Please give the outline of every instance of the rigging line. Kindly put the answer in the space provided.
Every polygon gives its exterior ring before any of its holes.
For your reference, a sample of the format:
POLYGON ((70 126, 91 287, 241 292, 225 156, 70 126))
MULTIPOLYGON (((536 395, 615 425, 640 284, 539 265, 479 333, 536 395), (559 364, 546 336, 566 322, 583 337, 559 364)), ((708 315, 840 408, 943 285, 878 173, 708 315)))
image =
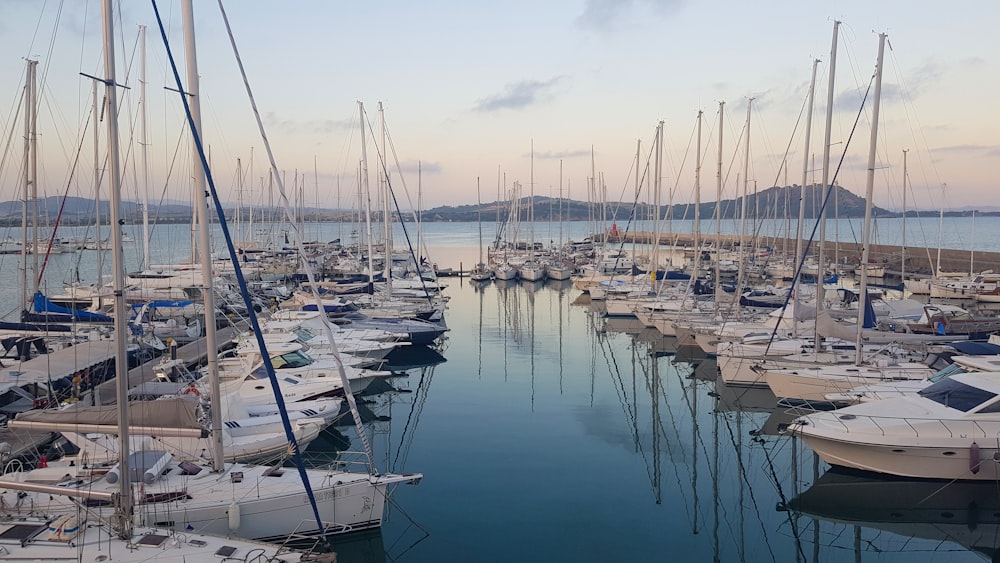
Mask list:
MULTIPOLYGON (((220 220, 219 225, 225 238, 239 287, 247 306, 248 314, 256 336, 265 368, 272 386, 285 433, 288 438, 298 472, 310 502, 317 527, 323 531, 324 523, 320 516, 315 496, 301 457, 301 450, 294 436, 282 394, 278 389, 277 380, 261 329, 257 319, 238 257, 235 251, 225 218, 225 214, 218 196, 199 132, 195 127, 191 110, 173 55, 159 11, 156 0, 151 0, 157 22, 178 90, 205 175, 211 196, 220 220)), ((351 388, 345 384, 345 390, 348 394, 351 388)))
MULTIPOLYGON (((739 478, 746 484, 749 491, 750 499, 754 508, 754 513, 759 523, 763 539, 768 548, 773 559, 775 556, 768 534, 768 529, 761 516, 759 503, 751 483, 748 477, 746 465, 744 464, 742 452, 736 443, 734 434, 728 418, 726 416, 726 425, 729 432, 729 438, 731 444, 737 452, 739 478)), ((733 413, 738 417, 742 418, 745 413, 738 411, 733 413)))
POLYGON ((417 388, 417 395, 414 396, 411 403, 411 408, 401 433, 399 445, 396 451, 396 455, 390 468, 396 466, 400 453, 403 448, 403 444, 406 438, 408 429, 413 418, 418 399, 424 398, 419 393, 423 386, 425 377, 425 373, 422 369, 417 388))
MULTIPOLYGON (((425 296, 429 304, 433 305, 434 301, 423 275, 421 272, 421 265, 420 261, 417 257, 413 247, 413 243, 406 228, 405 222, 402 221, 402 213, 386 167, 384 157, 381 153, 377 142, 374 142, 375 150, 389 193, 391 196, 397 214, 400 218, 400 223, 403 233, 405 239, 417 272, 416 272, 425 296)), ((386 259, 391 264, 392 257, 388 255, 388 251, 386 251, 386 259)), ((384 217, 383 220, 391 222, 391 217, 384 217)), ((370 122, 368 128, 374 132, 370 122)), ((417 222, 417 229, 423 228, 417 222)), ((386 240, 386 245, 390 242, 386 240)))
MULTIPOLYGON (((278 169, 266 132, 242 62, 222 0, 217 1, 223 18, 233 51, 263 142, 272 169, 275 173, 277 186, 291 230, 296 234, 296 244, 299 255, 305 257, 305 251, 295 223, 292 219, 283 181, 277 173, 278 169)), ((371 468, 375 471, 374 458, 370 444, 363 430, 363 425, 338 348, 328 319, 324 319, 323 326, 330 344, 351 412, 371 468)), ((323 306, 312 268, 307 260, 303 260, 303 268, 307 276, 317 306, 321 311, 323 306)), ((221 222, 232 257, 233 262, 239 262, 223 219, 221 222)), ((248 304, 248 313, 252 305, 242 277, 242 271, 238 268, 241 291, 248 304)), ((265 360, 272 383, 276 383, 269 357, 265 360)), ((225 217, 221 204, 214 196, 220 219, 225 217)), ((262 334, 257 334, 262 352, 265 348, 262 334)), ((250 313, 256 332, 256 313, 250 313)), ((182 95, 185 107, 188 107, 187 99, 182 95)), ((200 139, 196 134, 195 141, 200 146, 200 139)), ((283 400, 279 400, 279 407, 283 408, 283 400)), ((276 395, 280 395, 275 384, 276 395)), ((298 450, 296 446, 296 458, 298 459, 298 450)), ((283 422, 288 417, 283 416, 283 422)), ((179 75, 178 86, 180 87, 179 75)))
MULTIPOLYGON (((693 523, 694 519, 684 488, 681 482, 681 473, 677 459, 674 455, 661 416, 658 426, 667 446, 667 454, 673 468, 678 486, 677 490, 681 494, 688 519, 693 523)), ((660 391, 664 405, 667 410, 675 436, 679 444, 681 440, 676 418, 674 414, 667 395, 666 378, 660 391)), ((658 368, 660 362, 651 360, 646 373, 654 371, 654 364, 656 364, 656 372, 655 377, 659 377, 658 368)), ((647 389, 650 393, 652 400, 658 402, 660 397, 655 395, 651 383, 647 378, 647 389)), ((684 448, 680 446, 681 452, 681 460, 686 463, 688 459, 684 455, 684 448)), ((663 362, 668 370, 674 366, 668 362, 663 362)), ((640 365, 644 363, 640 357, 640 365)), ((697 491, 692 490, 693 494, 697 494, 697 491)))
MULTIPOLYGON (((627 221, 623 232, 628 234, 635 219, 636 211, 641 190, 635 194, 627 221)), ((626 237, 622 236, 619 242, 614 264, 612 271, 612 281, 617 274, 618 267, 624 253, 624 249, 626 242, 626 237)), ((652 156, 653 147, 651 146, 646 161, 647 165, 644 169, 640 185, 645 184, 645 171, 649 168, 648 164, 652 156)), ((606 242, 607 234, 602 232, 602 242, 606 242)), ((614 211, 614 216, 617 216, 617 207, 614 211)), ((659 244, 659 241, 654 241, 655 246, 659 244)), ((624 195, 624 187, 623 189, 622 196, 624 195)), ((650 144, 655 146, 655 142, 650 144)), ((659 211, 657 211, 657 216, 659 215, 659 211)))
MULTIPOLYGON (((772 450, 764 446, 762 449, 764 453, 767 469, 780 500, 780 506, 788 507, 789 500, 785 493, 775 468, 774 460, 771 455, 772 450)), ((786 519, 792 529, 792 533, 796 540, 796 548, 804 561, 805 555, 800 541, 797 518, 793 518, 791 510, 786 510, 786 519)), ((790 444, 789 440, 776 441, 778 451, 785 447, 785 444, 790 444)), ((792 435, 790 439, 794 440, 796 436, 792 435)))
MULTIPOLYGON (((797 257, 798 263, 791 286, 791 290, 786 294, 785 300, 781 308, 782 313, 779 318, 783 318, 795 287, 799 282, 801 273, 820 224, 822 215, 828 204, 842 166, 846 157, 847 150, 850 145, 864 109, 864 105, 875 79, 874 73, 861 102, 861 106, 855 120, 832 178, 829 185, 825 186, 826 192, 811 233, 809 238, 806 242, 802 257, 797 257)), ((776 323, 765 350, 765 355, 770 349, 771 345, 776 337, 780 323, 776 323)), ((822 283, 825 272, 825 268, 820 264, 817 283, 822 283)))
MULTIPOLYGON (((64 193, 47 247, 43 261, 39 269, 38 277, 36 281, 36 288, 40 287, 43 279, 53 245, 56 238, 56 234, 64 211, 70 188, 71 188, 86 135, 86 124, 90 122, 89 113, 76 153, 69 175, 64 193)), ((98 252, 100 252, 100 243, 98 240, 98 252)), ((22 252, 26 249, 22 247, 22 252)), ((98 126, 95 122, 94 127, 98 126)))

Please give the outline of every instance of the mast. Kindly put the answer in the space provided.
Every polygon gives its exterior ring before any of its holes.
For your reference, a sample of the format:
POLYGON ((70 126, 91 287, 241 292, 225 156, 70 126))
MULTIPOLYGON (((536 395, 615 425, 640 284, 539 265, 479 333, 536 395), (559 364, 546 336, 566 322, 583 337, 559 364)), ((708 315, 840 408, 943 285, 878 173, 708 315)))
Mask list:
POLYGON ((702 123, 703 111, 699 110, 697 116, 697 142, 696 151, 694 208, 693 237, 693 245, 695 250, 694 267, 692 274, 692 283, 698 280, 698 266, 701 255, 700 226, 701 204, 701 170, 702 158, 701 154, 702 144, 702 123))
POLYGON ((865 313, 865 304, 867 299, 869 246, 871 237, 872 203, 877 143, 878 124, 882 83, 884 50, 886 34, 882 32, 879 36, 879 47, 876 71, 872 118, 872 123, 866 182, 866 196, 865 219, 862 242, 862 265, 859 295, 858 320, 856 343, 856 363, 860 365, 862 358, 862 335, 865 313))
POLYGON ((721 208, 723 179, 722 175, 723 165, 723 135, 724 111, 725 101, 719 101, 719 134, 718 149, 717 172, 717 187, 715 211, 716 231, 716 242, 715 249, 716 251, 714 273, 714 314, 718 316, 722 291, 720 276, 721 244, 721 208))
POLYGON ((362 165, 361 183, 359 183, 359 197, 364 197, 365 207, 366 230, 368 253, 368 268, 370 289, 373 288, 374 280, 374 265, 372 241, 371 208, 371 202, 370 191, 368 188, 368 168, 366 144, 364 111, 363 102, 358 101, 361 127, 361 141, 362 165))
MULTIPOLYGON (((478 226, 479 248, 479 261, 477 265, 477 270, 480 268, 484 268, 483 260, 482 241, 481 197, 480 192, 480 180, 477 175, 477 210, 478 226)), ((418 276, 419 272, 419 263, 418 266, 418 276)))
MULTIPOLYGON (((834 21, 830 60, 824 140, 822 181, 824 190, 830 189, 829 183, 832 124, 832 117, 833 113, 836 63, 838 47, 838 37, 840 21, 834 21)), ((816 296, 816 304, 817 312, 823 308, 824 298, 824 288, 823 279, 825 275, 825 259, 824 244, 826 233, 826 216, 825 211, 819 216, 820 226, 818 249, 818 274, 816 296)), ((817 349, 822 339, 818 337, 816 341, 817 349)), ((835 242, 835 247, 839 247, 839 240, 835 242)))
MULTIPOLYGON (((200 251, 198 255, 201 264, 204 306, 206 318, 207 373, 210 387, 211 415, 210 439, 212 466, 214 472, 221 472, 224 468, 221 395, 219 383, 215 312, 216 312, 209 227, 211 221, 207 202, 205 173, 196 143, 192 144, 194 199, 197 210, 199 242, 200 251)), ((193 0, 183 0, 182 11, 188 79, 187 93, 190 97, 190 106, 192 125, 195 130, 191 134, 204 137, 201 122, 198 69, 194 30, 193 0)))
POLYGON ((660 120, 657 124, 654 141, 655 146, 653 194, 654 204, 654 214, 655 214, 653 230, 654 234, 652 252, 652 263, 653 273, 651 277, 655 280, 655 276, 659 266, 660 228, 660 215, 661 201, 660 199, 662 187, 661 181, 662 173, 662 141, 664 121, 660 120))
MULTIPOLYGON (((383 206, 382 212, 383 216, 384 241, 383 245, 384 255, 384 273, 387 295, 391 295, 392 287, 391 288, 392 244, 389 201, 390 195, 390 190, 385 162, 387 157, 386 150, 386 135, 383 104, 380 100, 378 107, 381 143, 381 151, 379 169, 379 180, 382 187, 381 194, 383 206)), ((419 263, 417 267, 419 277, 419 263)))
POLYGON ((901 252, 901 266, 900 279, 905 289, 906 261, 906 229, 907 207, 907 157, 908 149, 903 149, 903 206, 902 229, 901 252))
POLYGON ((94 183, 95 217, 95 238, 97 246, 97 266, 96 285, 99 296, 103 282, 103 270, 104 266, 103 261, 104 256, 102 245, 100 202, 100 186, 101 176, 100 171, 99 144, 99 109, 97 81, 92 81, 92 93, 93 99, 92 110, 94 127, 93 131, 94 147, 94 171, 93 169, 94 183))
MULTIPOLYGON (((140 82, 141 128, 142 168, 143 176, 142 203, 143 239, 143 268, 148 268, 150 264, 150 255, 149 244, 150 240, 149 225, 149 207, 148 194, 149 188, 148 155, 147 103, 146 98, 147 91, 146 60, 146 26, 140 25, 141 50, 140 57, 141 67, 140 82)), ((99 256, 101 255, 100 246, 100 236, 98 240, 99 256)))
POLYGON ((37 138, 37 100, 38 96, 37 85, 37 67, 38 61, 31 61, 29 64, 31 71, 30 123, 30 134, 28 141, 31 149, 29 153, 30 179, 32 206, 32 243, 35 247, 32 253, 33 265, 33 293, 39 291, 39 270, 38 226, 39 220, 38 213, 37 138))
POLYGON ((120 487, 116 516, 119 536, 123 539, 130 539, 132 532, 132 508, 131 485, 128 450, 129 442, 128 393, 127 336, 127 306, 124 293, 125 287, 124 257, 121 230, 121 187, 118 127, 117 89, 114 46, 113 15, 111 0, 102 0, 104 46, 105 90, 108 111, 107 128, 111 228, 113 267, 113 303, 116 352, 115 373, 116 381, 119 446, 122 453, 119 457, 120 487))
POLYGON ((941 250, 943 242, 943 223, 944 201, 947 185, 946 183, 942 185, 942 199, 939 214, 939 232, 936 262, 935 276, 941 276, 941 250))
MULTIPOLYGON (((815 84, 819 59, 814 59, 812 67, 810 86, 808 98, 807 118, 805 124, 805 143, 803 157, 803 173, 800 191, 795 258, 793 265, 796 274, 800 272, 799 264, 804 264, 805 260, 803 253, 803 231, 805 215, 805 187, 808 179, 812 116, 814 107, 815 84)), ((793 334, 798 335, 798 323, 794 321, 795 311, 799 310, 799 292, 793 290, 793 334)), ((818 284, 822 284, 823 271, 820 267, 818 284)), ((801 283, 802 279, 797 279, 792 283, 801 283)))
POLYGON ((31 300, 31 291, 28 281, 28 255, 30 247, 33 253, 35 244, 33 240, 29 248, 28 232, 28 208, 30 204, 30 181, 29 166, 31 145, 30 141, 31 135, 31 101, 33 81, 33 70, 36 62, 29 59, 26 63, 24 94, 24 139, 22 177, 23 192, 22 219, 21 224, 22 230, 21 266, 22 282, 22 311, 27 311, 31 300))

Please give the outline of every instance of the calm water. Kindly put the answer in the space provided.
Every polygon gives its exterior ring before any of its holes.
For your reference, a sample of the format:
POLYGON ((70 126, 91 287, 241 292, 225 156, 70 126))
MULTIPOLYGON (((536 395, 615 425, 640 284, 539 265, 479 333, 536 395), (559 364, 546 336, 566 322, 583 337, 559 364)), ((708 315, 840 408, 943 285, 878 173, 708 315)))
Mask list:
POLYGON ((380 535, 389 561, 796 561, 958 561, 979 559, 967 546, 994 549, 1000 512, 996 486, 934 493, 942 484, 870 481, 844 483, 805 447, 775 433, 779 423, 788 421, 768 391, 728 390, 715 381, 715 362, 691 358, 689 350, 674 351, 673 341, 623 320, 605 320, 568 284, 475 285, 454 279, 449 288, 449 336, 441 351, 448 360, 435 367, 396 382, 414 391, 394 397, 392 418, 372 429, 383 467, 425 473, 419 486, 398 488, 394 498, 398 506, 380 535), (872 490, 892 492, 872 503, 872 490), (784 510, 790 502, 804 512, 784 510))
MULTIPOLYGON (((768 392, 739 392, 719 386, 714 363, 673 347, 673 342, 626 321, 605 319, 568 283, 472 286, 467 280, 449 280, 448 337, 439 350, 447 361, 392 381, 402 391, 369 398, 366 406, 387 419, 367 424, 381 470, 423 472, 420 485, 398 487, 382 531, 335 545, 342 561, 858 561, 961 561, 982 559, 971 547, 992 556, 1000 544, 1000 505, 996 486, 962 487, 902 482, 845 481, 828 471, 807 448, 775 433, 779 423, 788 420, 768 392)), ((477 261, 476 224, 430 224, 425 235, 435 260, 444 267, 477 261)), ((176 226, 157 230, 153 262, 185 260, 187 230, 176 226)), ((93 254, 55 256, 45 278, 53 285, 70 278, 79 260, 82 278, 91 282, 95 271, 93 254)), ((12 309, 18 292, 17 256, 0 257, 0 287, 12 309)), ((331 431, 309 448, 314 459, 335 450, 339 433, 331 431)), ((324 225, 314 238, 335 238, 338 225, 324 225)), ((361 449, 354 430, 343 430, 352 450, 361 449)), ((572 224, 575 239, 588 230, 585 224, 572 224)), ((981 220, 976 232, 1000 231, 981 220)), ((137 265, 139 251, 129 251, 130 267, 137 265)), ((981 240, 997 245, 998 232, 981 240)))

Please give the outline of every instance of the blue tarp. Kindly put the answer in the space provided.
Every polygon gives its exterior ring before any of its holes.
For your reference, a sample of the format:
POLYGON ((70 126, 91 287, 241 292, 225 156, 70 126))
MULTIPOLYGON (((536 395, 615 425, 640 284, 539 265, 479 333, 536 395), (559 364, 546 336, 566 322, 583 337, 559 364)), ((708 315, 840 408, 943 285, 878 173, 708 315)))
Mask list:
POLYGON ((70 316, 70 320, 86 322, 90 322, 109 323, 113 322, 113 318, 104 314, 75 310, 56 305, 50 301, 40 292, 36 292, 33 297, 33 306, 36 313, 56 313, 70 316))

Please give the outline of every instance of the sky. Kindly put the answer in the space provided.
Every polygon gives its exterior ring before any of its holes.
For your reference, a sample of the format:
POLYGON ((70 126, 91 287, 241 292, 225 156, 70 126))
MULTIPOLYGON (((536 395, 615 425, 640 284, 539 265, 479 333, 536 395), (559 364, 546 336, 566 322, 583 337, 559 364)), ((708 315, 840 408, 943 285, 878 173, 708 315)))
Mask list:
MULTIPOLYGON (((368 183, 375 190, 379 171, 385 169, 402 208, 430 207, 507 199, 516 182, 524 195, 560 195, 577 199, 634 200, 638 143, 641 201, 668 203, 694 202, 697 113, 702 110, 701 201, 716 201, 721 101, 723 200, 770 186, 820 182, 834 20, 840 21, 830 148, 837 183, 860 195, 865 195, 873 93, 861 103, 875 71, 879 32, 887 35, 873 193, 874 204, 896 210, 904 207, 903 154, 907 150, 907 208, 1000 208, 995 179, 1000 163, 1000 113, 991 106, 1000 85, 995 25, 1000 19, 1000 1, 970 0, 957 10, 924 0, 871 2, 635 0, 361 2, 228 0, 224 4, 287 193, 300 193, 305 205, 330 208, 356 206, 362 155, 359 101, 364 102, 368 183), (819 58, 808 160, 805 156, 806 102, 813 60, 819 58), (658 122, 664 122, 660 183, 655 182, 654 136, 658 122), (749 152, 746 147, 747 106, 751 98, 749 152), (590 177, 606 187, 590 196, 590 177)), ((22 198, 23 120, 21 109, 26 57, 39 60, 38 162, 40 195, 93 196, 95 157, 91 124, 91 80, 80 73, 103 77, 100 1, 0 0, 0 129, 4 134, 0 165, 0 201, 22 198)), ((190 201, 192 158, 181 104, 150 2, 114 3, 124 199, 190 201), (148 188, 141 173, 138 25, 147 25, 148 188)), ((194 0, 204 138, 222 199, 257 205, 275 201, 263 145, 216 1, 194 0)), ((180 1, 161 0, 157 3, 182 76, 186 77, 180 1)), ((98 160, 107 152, 103 125, 98 160)))

